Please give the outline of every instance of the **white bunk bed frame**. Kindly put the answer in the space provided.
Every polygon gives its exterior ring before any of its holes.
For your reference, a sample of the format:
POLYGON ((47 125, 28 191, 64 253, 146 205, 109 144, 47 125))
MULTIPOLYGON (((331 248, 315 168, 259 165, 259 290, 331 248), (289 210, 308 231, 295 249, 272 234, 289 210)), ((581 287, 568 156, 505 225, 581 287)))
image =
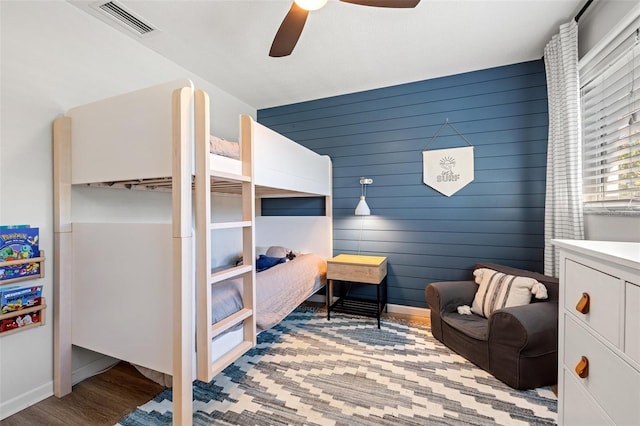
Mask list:
POLYGON ((189 80, 180 80, 107 99, 71 109, 53 124, 54 158, 54 395, 61 397, 71 392, 71 358, 72 344, 173 375, 173 424, 192 424, 192 382, 196 377, 207 382, 256 343, 255 308, 255 270, 251 264, 211 273, 211 230, 241 228, 244 259, 255 259, 255 246, 284 245, 302 251, 314 252, 326 259, 332 257, 331 192, 331 160, 309 150, 244 116, 240 120, 241 159, 235 160, 209 153, 210 116, 208 94, 196 89, 189 80), (73 221, 71 197, 73 185, 90 185, 171 191, 172 211, 170 223, 79 223, 73 221), (326 217, 256 217, 259 198, 273 196, 324 196, 326 201, 326 217), (243 277, 243 310, 211 326, 211 285, 226 278, 243 277), (211 223, 211 192, 236 193, 242 197, 242 220, 233 222, 211 223), (241 339, 229 352, 214 354, 213 338, 243 321, 241 339), (136 241, 142 255, 133 258, 122 247, 122 241, 136 241), (193 236, 192 214, 195 218, 195 242, 193 236))

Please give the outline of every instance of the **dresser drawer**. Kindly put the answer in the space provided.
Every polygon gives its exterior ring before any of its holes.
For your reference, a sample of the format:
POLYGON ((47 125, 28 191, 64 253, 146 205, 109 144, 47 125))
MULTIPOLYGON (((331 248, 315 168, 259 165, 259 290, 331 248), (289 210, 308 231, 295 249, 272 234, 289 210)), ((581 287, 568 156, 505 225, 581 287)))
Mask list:
MULTIPOLYGON (((569 315, 565 315, 565 334, 563 363, 568 372, 579 385, 596 400, 607 414, 616 424, 625 425, 640 425, 640 372, 636 371, 613 352, 597 340, 581 325, 569 315), (580 379, 575 371, 576 365, 580 362, 582 357, 586 357, 589 363, 588 376, 580 379)), ((565 383, 571 378, 566 377, 565 383)))
POLYGON ((623 308, 621 300, 622 286, 620 279, 567 259, 565 266, 565 286, 564 301, 565 309, 573 314, 581 321, 586 324, 617 347, 621 346, 620 314, 623 308), (576 306, 586 292, 589 298, 589 311, 585 314, 580 313, 576 306))
POLYGON ((627 282, 625 285, 625 340, 624 351, 626 355, 640 364, 640 286, 627 282))
POLYGON ((606 415, 599 407, 593 399, 589 397, 585 390, 574 378, 575 375, 570 371, 564 370, 564 385, 562 401, 563 405, 560 409, 562 413, 562 419, 559 419, 559 424, 575 426, 596 426, 613 425, 612 421, 606 415))

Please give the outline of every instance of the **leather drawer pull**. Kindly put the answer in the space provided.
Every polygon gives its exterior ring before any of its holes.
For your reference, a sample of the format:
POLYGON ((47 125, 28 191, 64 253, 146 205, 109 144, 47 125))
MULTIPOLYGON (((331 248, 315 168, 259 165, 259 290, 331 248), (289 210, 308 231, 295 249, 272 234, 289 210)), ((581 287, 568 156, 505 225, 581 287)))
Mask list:
POLYGON ((576 306, 576 310, 581 313, 583 314, 587 314, 589 312, 590 308, 590 298, 589 294, 585 292, 586 293, 583 293, 581 298, 578 302, 576 306))
POLYGON ((577 365, 576 364, 575 370, 576 374, 581 378, 587 378, 589 373, 589 362, 587 357, 583 356, 582 355, 581 359, 577 365))

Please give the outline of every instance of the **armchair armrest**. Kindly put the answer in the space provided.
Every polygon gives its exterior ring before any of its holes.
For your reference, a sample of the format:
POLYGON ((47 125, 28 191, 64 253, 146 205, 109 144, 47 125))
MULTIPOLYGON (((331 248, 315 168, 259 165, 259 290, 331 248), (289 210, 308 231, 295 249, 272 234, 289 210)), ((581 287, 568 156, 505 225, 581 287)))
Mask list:
POLYGON ((451 312, 456 311, 457 307, 463 305, 471 305, 479 285, 472 281, 452 281, 450 282, 435 282, 428 285, 426 289, 426 295, 427 303, 432 311, 440 312, 451 312))
POLYGON ((558 371, 558 322, 558 303, 554 301, 548 301, 497 310, 489 317, 489 328, 488 345, 490 370, 494 376, 517 389, 527 389, 557 383, 558 371))
POLYGON ((435 282, 428 285, 425 290, 427 303, 430 309, 431 327, 431 331, 433 336, 440 341, 444 342, 442 314, 456 311, 458 306, 465 305, 471 305, 478 287, 474 281, 454 281, 450 282, 435 282))
POLYGON ((490 347, 495 344, 517 348, 521 351, 539 354, 557 351, 558 321, 558 303, 551 301, 506 308, 495 311, 489 318, 489 341, 490 347))

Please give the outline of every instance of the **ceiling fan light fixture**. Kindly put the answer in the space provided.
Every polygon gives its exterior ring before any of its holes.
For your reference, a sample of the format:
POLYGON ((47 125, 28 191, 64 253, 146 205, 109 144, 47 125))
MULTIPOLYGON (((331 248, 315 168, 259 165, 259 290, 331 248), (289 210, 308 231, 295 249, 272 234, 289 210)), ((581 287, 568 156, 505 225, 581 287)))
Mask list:
MULTIPOLYGON (((310 11, 318 10, 327 4, 328 0, 293 0, 289 11, 279 27, 271 46, 269 53, 269 57, 283 57, 291 54, 299 39, 310 11)), ((389 8, 414 8, 421 0, 341 0, 342 2, 351 3, 356 5, 389 8)))
POLYGON ((321 8, 326 4, 328 0, 294 0, 295 2, 299 7, 308 11, 312 11, 317 10, 321 8))

